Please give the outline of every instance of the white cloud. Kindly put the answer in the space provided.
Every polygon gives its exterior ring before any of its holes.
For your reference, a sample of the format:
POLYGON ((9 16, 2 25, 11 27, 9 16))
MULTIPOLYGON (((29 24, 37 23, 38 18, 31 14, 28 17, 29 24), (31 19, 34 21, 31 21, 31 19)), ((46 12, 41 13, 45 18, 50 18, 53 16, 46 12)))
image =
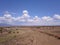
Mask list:
POLYGON ((27 10, 24 10, 23 13, 22 17, 25 18, 30 18, 30 17, 27 10))
POLYGON ((56 15, 56 14, 53 17, 50 17, 50 16, 44 16, 40 18, 40 17, 36 16, 32 18, 28 13, 28 11, 26 10, 23 11, 23 15, 19 17, 14 17, 8 11, 6 12, 3 17, 0 17, 0 23, 9 23, 9 24, 16 24, 17 25, 17 23, 20 23, 24 25, 25 24, 25 25, 59 25, 60 24, 60 15, 56 15), (58 19, 56 20, 56 19, 58 19), (57 21, 58 20, 58 21, 57 21), (24 24, 23 23, 24 23, 24 24))
POLYGON ((28 22, 33 23, 35 21, 32 19, 28 19, 27 23, 28 22))
POLYGON ((41 19, 37 16, 36 15, 33 19, 35 23, 36 22, 39 23, 41 19))
POLYGON ((28 14, 28 11, 27 10, 23 10, 23 14, 28 14))
POLYGON ((43 19, 42 20, 48 21, 52 21, 54 19, 49 16, 45 16, 41 18, 43 19))
POLYGON ((59 19, 60 21, 60 15, 56 14, 53 16, 55 19, 59 19))
POLYGON ((23 15, 19 17, 16 18, 18 22, 19 21, 22 22, 20 21, 24 22, 28 21, 30 17, 27 10, 24 10, 23 13, 23 15))
POLYGON ((16 21, 21 22, 25 22, 25 19, 22 17, 18 17, 17 16, 16 21))
POLYGON ((11 24, 16 20, 14 16, 13 18, 11 14, 8 13, 10 12, 6 12, 3 17, 0 17, 0 23, 6 23, 10 24, 11 22, 11 24))
POLYGON ((41 19, 37 16, 33 17, 35 18, 29 19, 28 18, 28 22, 35 23, 40 23, 41 19))
POLYGON ((0 23, 3 23, 4 19, 4 17, 0 17, 0 23))
POLYGON ((13 21, 12 16, 9 14, 4 14, 5 21, 6 21, 10 23, 13 21))

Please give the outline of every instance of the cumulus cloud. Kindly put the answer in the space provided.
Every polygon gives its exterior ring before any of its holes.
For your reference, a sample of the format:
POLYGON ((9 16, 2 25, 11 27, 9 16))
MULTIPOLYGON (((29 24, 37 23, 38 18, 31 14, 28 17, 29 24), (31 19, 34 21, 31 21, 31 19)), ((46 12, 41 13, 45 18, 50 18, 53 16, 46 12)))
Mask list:
POLYGON ((53 16, 55 19, 59 19, 60 21, 60 15, 56 14, 53 16))
POLYGON ((53 18, 49 16, 46 16, 42 17, 42 20, 48 21, 52 21, 53 19, 53 18))
POLYGON ((0 23, 6 23, 10 24, 14 24, 18 25, 16 24, 20 25, 18 24, 25 25, 59 25, 60 23, 60 15, 56 14, 52 17, 48 16, 44 16, 40 18, 41 17, 36 16, 32 18, 31 17, 28 12, 27 10, 23 10, 23 12, 22 16, 17 17, 13 17, 8 11, 5 13, 3 17, 0 17, 0 23), (56 21, 56 19, 57 19, 57 20, 56 21))
POLYGON ((23 22, 28 21, 30 17, 27 10, 24 10, 23 13, 23 15, 19 17, 15 18, 18 20, 16 21, 22 21, 23 22))
POLYGON ((17 16, 16 21, 20 22, 22 22, 20 21, 25 22, 25 19, 22 17, 18 17, 17 16))
POLYGON ((30 17, 27 10, 24 10, 23 13, 22 17, 25 18, 29 18, 30 17))
POLYGON ((37 16, 36 15, 33 19, 33 21, 39 23, 41 19, 37 16))
POLYGON ((0 23, 9 23, 7 24, 11 23, 11 24, 15 21, 15 17, 12 17, 11 13, 10 15, 9 12, 6 12, 3 17, 0 17, 0 23))
POLYGON ((4 19, 4 17, 0 17, 0 23, 3 23, 4 19))

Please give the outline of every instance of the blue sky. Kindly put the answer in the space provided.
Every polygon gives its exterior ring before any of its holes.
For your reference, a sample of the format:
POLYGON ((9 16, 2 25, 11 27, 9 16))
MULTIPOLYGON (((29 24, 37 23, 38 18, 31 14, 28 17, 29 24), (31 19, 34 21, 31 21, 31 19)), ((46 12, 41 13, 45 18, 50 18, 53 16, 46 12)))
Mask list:
POLYGON ((40 16, 49 15, 51 16, 56 13, 56 14, 60 14, 60 0, 0 0, 0 14, 4 13, 4 11, 6 11, 13 12, 18 14, 18 16, 21 15, 23 10, 28 10, 29 12, 29 14, 34 15, 32 16, 36 15, 40 16))
MULTIPOLYGON (((10 16, 17 17, 22 16, 24 14, 22 13, 25 9, 26 10, 28 11, 30 16, 31 16, 31 19, 33 17, 34 19, 34 15, 36 17, 43 18, 43 17, 46 18, 47 17, 48 18, 53 18, 54 17, 59 19, 59 24, 60 22, 60 16, 59 18, 60 14, 60 0, 0 0, 0 17, 3 17, 6 11, 7 11, 12 15, 10 16), (56 15, 57 15, 57 16, 56 17, 56 15), (45 17, 44 17, 44 16, 45 16, 45 17)), ((54 18, 54 20, 55 20, 55 19, 54 18)), ((1 21, 0 20, 0 22, 1 22, 1 21)))

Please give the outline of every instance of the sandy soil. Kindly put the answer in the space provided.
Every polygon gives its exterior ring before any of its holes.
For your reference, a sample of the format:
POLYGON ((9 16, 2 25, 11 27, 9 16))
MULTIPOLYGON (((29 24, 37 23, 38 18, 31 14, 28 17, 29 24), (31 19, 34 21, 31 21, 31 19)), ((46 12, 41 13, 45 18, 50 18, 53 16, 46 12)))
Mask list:
POLYGON ((44 30, 41 31, 36 29, 34 30, 35 29, 23 28, 25 29, 21 28, 19 31, 18 29, 19 33, 17 33, 16 32, 16 30, 14 34, 13 32, 14 35, 15 33, 17 34, 15 37, 9 40, 7 39, 8 40, 1 43, 0 44, 1 45, 60 45, 60 39, 53 37, 56 36, 49 31, 42 31, 44 30), (22 32, 22 33, 21 34, 21 32, 22 32), (51 35, 50 36, 50 34, 51 34, 51 35))

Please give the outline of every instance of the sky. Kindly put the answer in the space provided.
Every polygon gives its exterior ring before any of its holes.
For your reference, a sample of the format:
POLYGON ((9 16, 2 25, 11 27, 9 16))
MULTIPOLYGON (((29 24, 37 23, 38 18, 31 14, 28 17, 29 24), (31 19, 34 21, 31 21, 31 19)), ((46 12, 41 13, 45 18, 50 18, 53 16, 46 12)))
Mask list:
POLYGON ((14 25, 60 25, 60 0, 0 0, 0 23, 4 23, 14 25))

